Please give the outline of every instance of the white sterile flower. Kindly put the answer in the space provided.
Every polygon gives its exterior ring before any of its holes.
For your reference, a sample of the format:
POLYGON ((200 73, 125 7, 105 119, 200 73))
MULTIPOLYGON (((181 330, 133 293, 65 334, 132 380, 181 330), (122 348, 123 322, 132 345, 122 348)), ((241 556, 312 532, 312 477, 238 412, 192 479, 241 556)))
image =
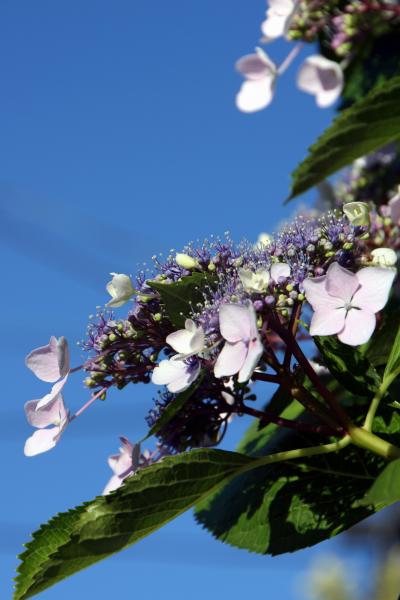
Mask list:
POLYGON ((262 109, 269 105, 273 98, 277 73, 277 67, 270 59, 266 53, 260 48, 256 48, 256 53, 244 56, 237 61, 236 68, 245 78, 239 92, 236 97, 236 104, 238 109, 244 112, 254 112, 262 109))
POLYGON ((244 288, 247 292, 260 293, 266 290, 268 286, 270 279, 270 273, 264 269, 260 269, 255 272, 253 272, 247 269, 241 268, 238 271, 239 278, 244 288))
POLYGON ((258 332, 256 314, 252 303, 248 303, 246 306, 235 304, 226 304, 222 305, 219 311, 219 322, 221 335, 226 341, 216 361, 214 368, 214 373, 215 377, 228 377, 238 373, 238 383, 245 382, 249 380, 263 353, 264 349, 258 332))
POLYGON ((371 251, 372 259, 373 264, 381 267, 388 268, 394 267, 397 261, 397 254, 393 249, 389 248, 378 248, 371 251))
MULTIPOLYGON (((235 402, 235 397, 231 394, 227 392, 223 391, 222 390, 221 395, 225 401, 229 406, 233 406, 235 402)), ((220 418, 222 419, 226 419, 227 417, 227 422, 230 423, 234 417, 233 413, 229 414, 228 412, 224 413, 220 413, 220 418)))
POLYGON ((117 273, 110 273, 112 276, 112 280, 107 283, 106 290, 110 294, 112 298, 106 305, 112 307, 119 307, 123 305, 135 294, 135 290, 132 285, 131 279, 128 275, 117 273))
POLYGON ((185 391, 196 379, 200 372, 201 366, 199 361, 193 357, 184 359, 184 360, 173 357, 168 360, 162 360, 154 370, 152 376, 152 383, 159 385, 166 385, 168 390, 172 393, 177 393, 185 391))
POLYGON ((346 216, 352 225, 357 226, 370 226, 370 212, 368 204, 364 202, 350 202, 343 205, 343 211, 346 216))
POLYGON ((48 345, 36 348, 28 354, 25 360, 26 365, 37 377, 43 381, 54 383, 50 392, 44 396, 39 400, 35 401, 37 410, 51 404, 61 391, 67 381, 70 368, 70 358, 67 340, 63 337, 57 338, 52 335, 48 345))
POLYGON ((198 260, 185 253, 177 253, 175 259, 177 264, 183 268, 189 270, 191 270, 199 267, 199 263, 198 260))
POLYGON ((291 274, 291 270, 289 265, 286 263, 282 262, 277 262, 272 264, 271 269, 270 268, 271 279, 276 282, 282 277, 283 278, 289 278, 291 274))
POLYGON ((312 55, 305 60, 299 71, 297 81, 298 87, 303 91, 314 95, 318 106, 322 108, 330 106, 335 102, 341 93, 344 81, 342 69, 338 63, 330 60, 320 55, 312 55))
POLYGON ((264 232, 263 232, 259 234, 255 247, 263 246, 267 247, 271 244, 272 240, 272 236, 264 232))
POLYGON ((200 353, 204 350, 205 342, 205 336, 203 328, 190 319, 186 319, 185 324, 185 329, 181 329, 168 335, 166 341, 178 354, 174 356, 174 360, 183 359, 200 353))
POLYGON ((262 32, 266 39, 266 41, 272 41, 286 34, 290 25, 290 23, 296 9, 297 2, 290 0, 269 0, 269 7, 266 13, 266 20, 262 23, 261 28, 262 32))
POLYGON ((24 451, 25 456, 33 456, 47 451, 53 448, 58 442, 62 434, 69 422, 69 413, 64 404, 63 399, 61 394, 57 394, 51 403, 39 408, 39 400, 34 400, 30 401, 25 404, 25 412, 29 424, 39 429, 35 433, 26 440, 24 451))
POLYGON ((139 443, 133 445, 126 437, 121 437, 120 440, 121 441, 120 454, 109 456, 108 463, 114 474, 108 482, 103 491, 104 496, 120 487, 128 476, 135 473, 139 466, 140 455, 141 453, 139 443))

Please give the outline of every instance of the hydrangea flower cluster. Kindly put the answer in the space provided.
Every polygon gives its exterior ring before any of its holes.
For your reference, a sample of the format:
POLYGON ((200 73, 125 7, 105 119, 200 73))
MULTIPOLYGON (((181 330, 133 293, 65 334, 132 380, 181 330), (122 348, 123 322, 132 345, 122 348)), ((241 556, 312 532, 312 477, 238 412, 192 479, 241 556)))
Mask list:
MULTIPOLYGON (((353 202, 319 217, 298 216, 274 236, 264 237, 255 245, 245 241, 235 245, 229 236, 207 240, 200 246, 190 244, 179 253, 173 252, 166 258, 153 257, 154 269, 138 272, 135 282, 126 274, 114 273, 106 287, 111 299, 90 325, 84 347, 89 356, 79 368, 71 369, 66 339, 52 337, 48 345, 32 351, 26 359, 27 366, 42 380, 53 383, 52 390, 41 399, 30 401, 25 406, 28 422, 39 430, 26 441, 25 453, 30 456, 53 448, 68 424, 98 399, 105 399, 110 388, 120 389, 131 383, 151 383, 163 387, 147 417, 149 428, 158 439, 156 451, 141 452, 140 445, 121 437, 121 453, 110 457, 109 464, 114 474, 103 492, 108 493, 119 487, 127 477, 169 454, 220 443, 233 416, 248 414, 264 422, 331 435, 340 431, 341 424, 315 403, 315 399, 301 384, 301 370, 318 386, 318 374, 301 349, 301 341, 315 335, 336 335, 344 343, 355 347, 368 341, 376 328, 376 316, 387 302, 396 273, 396 254, 391 247, 374 247, 374 220, 378 211, 364 203, 353 202), (292 422, 254 407, 253 383, 263 381, 296 387, 299 400, 318 417, 315 423, 292 422), (61 394, 70 373, 79 369, 87 371, 86 386, 93 391, 90 398, 74 415, 67 409, 61 394), (121 307, 132 300, 133 304, 125 317, 119 318, 109 309, 121 307)), ((393 212, 391 221, 400 219, 399 199, 394 198, 379 211, 393 212)))
POLYGON ((397 3, 365 0, 352 0, 339 3, 335 0, 324 2, 320 0, 269 0, 265 19, 261 25, 262 36, 261 43, 267 44, 283 37, 288 41, 299 41, 280 66, 276 65, 261 47, 257 47, 254 54, 245 55, 237 61, 236 68, 245 79, 236 98, 237 107, 244 112, 255 112, 268 106, 273 98, 278 77, 284 73, 300 50, 301 43, 319 42, 322 54, 315 54, 306 58, 298 71, 297 82, 299 89, 314 96, 318 107, 324 108, 334 104, 342 92, 345 82, 345 70, 350 67, 363 46, 368 44, 370 40, 400 30, 400 7, 397 3))

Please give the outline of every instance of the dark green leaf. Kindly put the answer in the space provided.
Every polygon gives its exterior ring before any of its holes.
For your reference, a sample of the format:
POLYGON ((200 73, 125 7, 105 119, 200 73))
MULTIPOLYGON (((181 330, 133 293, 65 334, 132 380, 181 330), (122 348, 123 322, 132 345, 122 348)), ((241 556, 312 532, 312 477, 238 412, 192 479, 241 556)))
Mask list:
POLYGON ((314 340, 323 358, 324 362, 331 373, 346 389, 354 394, 368 397, 373 396, 379 387, 381 382, 378 374, 367 358, 357 348, 341 343, 335 336, 316 336, 314 340))
POLYGON ((178 281, 171 283, 162 283, 159 281, 148 281, 148 285, 159 293, 163 304, 170 320, 176 327, 180 328, 184 327, 185 320, 196 307, 197 302, 204 303, 204 295, 214 283, 215 279, 211 274, 197 272, 193 272, 190 276, 183 277, 178 281))
POLYGON ((365 496, 358 504, 366 506, 372 505, 378 509, 396 502, 400 501, 400 458, 389 463, 377 478, 368 491, 365 496))
POLYGON ((384 372, 383 379, 389 377, 393 374, 399 369, 400 365, 400 328, 398 327, 398 323, 392 323, 392 327, 395 329, 397 325, 397 334, 394 340, 385 370, 384 372))
MULTIPOLYGON (((373 508, 354 505, 362 499, 376 477, 387 464, 384 460, 371 453, 350 446, 336 453, 262 467, 240 475, 203 500, 196 508, 196 519, 217 538, 234 546, 258 553, 275 555, 309 546, 340 533, 373 512, 373 508)), ((242 446, 256 456, 317 443, 317 439, 279 429, 272 437, 265 434, 264 430, 258 431, 259 441, 253 428, 242 446)), ((382 426, 387 418, 386 432, 393 443, 398 443, 400 435, 400 422, 389 419, 390 410, 380 417, 382 426)))
POLYGON ((310 149, 307 157, 293 173, 292 193, 290 199, 304 192, 326 178, 339 169, 347 165, 357 158, 370 152, 382 146, 391 141, 400 139, 400 75, 383 83, 338 116, 333 123, 310 149))
POLYGON ((369 342, 365 351, 366 356, 370 362, 375 367, 381 367, 386 366, 390 354, 395 341, 396 336, 398 332, 398 326, 400 322, 400 309, 398 301, 392 298, 382 313, 382 321, 377 332, 375 332, 369 342))
POLYGON ((99 497, 66 513, 59 514, 33 534, 33 540, 27 544, 27 548, 21 556, 22 562, 19 566, 14 600, 22 600, 32 596, 74 573, 138 541, 185 511, 217 485, 252 461, 248 457, 232 452, 202 449, 167 458, 127 479, 125 485, 117 491, 105 497, 99 497))

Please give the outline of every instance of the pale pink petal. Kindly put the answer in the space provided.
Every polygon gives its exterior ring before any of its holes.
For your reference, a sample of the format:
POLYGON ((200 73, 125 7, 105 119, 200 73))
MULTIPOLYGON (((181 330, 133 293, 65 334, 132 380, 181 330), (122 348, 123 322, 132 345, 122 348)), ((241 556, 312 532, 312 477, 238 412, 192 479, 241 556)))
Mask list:
POLYGON ((36 406, 36 410, 42 409, 44 407, 52 403, 56 397, 61 391, 65 384, 68 378, 68 374, 65 377, 53 385, 50 393, 47 394, 39 400, 36 406))
POLYGON ((70 370, 70 358, 68 345, 67 340, 62 335, 57 342, 57 357, 59 368, 61 378, 68 374, 70 370))
POLYGON ((267 18, 262 22, 261 26, 261 30, 264 36, 269 40, 273 40, 285 34, 287 26, 288 18, 286 15, 280 15, 276 13, 271 11, 267 11, 267 18))
POLYGON ((183 361, 177 360, 162 360, 159 364, 154 370, 152 376, 152 382, 157 385, 166 385, 171 381, 175 379, 180 377, 186 370, 186 366, 183 361))
POLYGON ((372 335, 374 331, 376 323, 376 319, 374 313, 366 310, 349 309, 345 322, 345 326, 338 336, 338 339, 342 342, 349 345, 354 346, 360 345, 366 343, 372 335))
POLYGON ((238 72, 242 74, 247 80, 257 80, 262 79, 276 69, 275 66, 268 58, 265 59, 262 55, 258 54, 251 54, 243 56, 237 61, 235 66, 238 72))
POLYGON ((352 300, 352 305, 356 307, 364 308, 374 313, 378 312, 386 305, 394 279, 396 275, 396 271, 392 269, 380 267, 366 267, 359 270, 356 274, 358 280, 361 286, 355 294, 352 300))
POLYGON ((396 225, 400 220, 400 192, 391 198, 391 199, 388 204, 390 208, 390 214, 393 221, 396 225))
POLYGON ((218 357, 214 367, 214 374, 217 378, 229 376, 233 375, 239 372, 245 361, 247 353, 247 346, 244 342, 240 341, 235 343, 226 342, 218 357))
POLYGON ((59 427, 53 427, 48 429, 41 429, 37 431, 30 437, 26 440, 24 450, 24 454, 27 456, 33 456, 47 451, 53 448, 56 444, 59 438, 60 431, 59 427))
POLYGON ((24 407, 26 416, 29 423, 31 425, 38 428, 43 428, 49 425, 59 424, 60 422, 64 421, 67 415, 67 411, 62 398, 61 394, 55 397, 51 403, 46 404, 43 408, 37 409, 37 407, 39 400, 28 401, 24 407))
POLYGON ((331 335, 339 333, 343 329, 345 322, 346 310, 343 308, 330 308, 329 306, 325 308, 319 308, 313 313, 310 326, 310 336, 323 335, 331 335))
POLYGON ((264 351, 263 345, 260 340, 257 338, 251 341, 248 348, 247 355, 238 376, 238 381, 239 383, 248 381, 257 365, 264 351))
POLYGON ((194 334, 190 332, 185 329, 181 329, 172 333, 167 336, 166 341, 175 351, 183 355, 190 354, 191 350, 191 342, 194 334))
POLYGON ((329 267, 326 274, 326 288, 328 293, 332 296, 339 298, 345 302, 343 303, 349 303, 360 284, 357 275, 342 267, 337 262, 333 262, 329 267))
POLYGON ((321 107, 327 107, 334 103, 339 96, 343 88, 343 83, 344 79, 342 70, 338 63, 327 59, 320 55, 314 55, 308 57, 304 62, 299 71, 297 81, 298 87, 303 91, 315 95, 317 105, 321 107))
POLYGON ((272 100, 274 95, 276 77, 273 75, 268 75, 261 79, 252 81, 248 80, 243 82, 239 92, 236 97, 236 106, 240 111, 248 113, 259 111, 268 106, 272 100))
POLYGON ((106 495, 113 491, 117 490, 122 485, 124 480, 117 476, 118 475, 113 475, 108 482, 104 489, 102 493, 104 495, 106 495))
POLYGON ((236 304, 223 304, 219 311, 219 323, 221 335, 228 341, 232 343, 245 339, 249 339, 251 335, 252 317, 252 313, 247 306, 244 306, 236 304))
POLYGON ((27 355, 25 362, 26 366, 41 380, 49 382, 56 382, 61 376, 59 365, 57 343, 57 339, 53 336, 52 336, 48 345, 35 349, 27 355))
POLYGON ((271 271, 271 276, 274 281, 277 282, 280 277, 284 277, 286 278, 290 277, 291 272, 290 267, 287 263, 275 263, 271 266, 270 273, 271 271))
POLYGON ((314 310, 318 310, 321 308, 337 309, 343 306, 343 301, 330 295, 329 294, 326 288, 326 275, 318 277, 308 278, 303 281, 303 287, 307 301, 309 302, 314 310))

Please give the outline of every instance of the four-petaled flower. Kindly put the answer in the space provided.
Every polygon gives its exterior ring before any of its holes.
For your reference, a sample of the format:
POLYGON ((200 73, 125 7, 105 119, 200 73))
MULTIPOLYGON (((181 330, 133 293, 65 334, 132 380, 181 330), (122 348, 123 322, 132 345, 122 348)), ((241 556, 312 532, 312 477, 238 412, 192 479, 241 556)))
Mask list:
POLYGON ((216 378, 230 376, 238 373, 238 382, 244 382, 249 380, 263 353, 264 349, 258 333, 256 315, 253 305, 250 303, 246 305, 232 304, 222 305, 219 311, 219 322, 221 335, 226 340, 224 346, 217 359, 214 368, 214 373, 216 378))
POLYGON ((238 109, 244 112, 254 112, 262 109, 269 105, 273 98, 277 73, 277 67, 263 50, 258 47, 255 54, 251 54, 244 56, 237 61, 236 68, 245 78, 239 92, 236 97, 236 104, 238 109))
POLYGON ((36 411, 52 403, 61 391, 67 380, 70 369, 70 360, 68 344, 64 337, 57 338, 52 335, 48 345, 35 349, 27 355, 25 362, 26 366, 40 379, 47 382, 56 382, 49 393, 37 401, 36 411))
POLYGON ((33 456, 47 451, 51 449, 56 445, 60 438, 69 421, 69 413, 64 404, 62 396, 59 392, 51 402, 39 408, 38 409, 39 400, 28 401, 25 405, 25 411, 28 422, 34 427, 39 429, 30 437, 26 441, 23 453, 27 456, 33 456))
POLYGON ((343 88, 344 79, 342 70, 339 64, 320 55, 313 55, 306 58, 299 71, 297 81, 298 87, 303 91, 314 95, 318 106, 324 108, 332 105, 338 98, 343 88))
POLYGON ((205 335, 202 327, 196 325, 194 321, 190 319, 186 319, 185 324, 185 328, 172 333, 167 336, 166 341, 178 354, 175 355, 168 360, 162 360, 154 370, 152 376, 152 382, 158 385, 166 385, 168 389, 171 393, 177 393, 185 391, 197 378, 200 372, 201 368, 200 362, 196 356, 204 350, 205 340, 205 335))
POLYGON ((303 283, 306 298, 314 310, 310 327, 310 335, 338 335, 339 340, 348 345, 355 346, 365 343, 369 340, 375 328, 376 322, 375 314, 386 305, 395 275, 395 270, 377 267, 366 267, 361 269, 355 274, 334 262, 329 266, 326 275, 306 279, 303 283))
POLYGON ((297 2, 293 0, 269 0, 269 7, 266 13, 266 20, 261 24, 261 29, 266 39, 265 41, 269 41, 274 40, 286 34, 296 9, 297 2))
POLYGON ((106 288, 107 292, 111 295, 112 299, 105 306, 115 307, 119 307, 125 304, 136 292, 132 285, 131 279, 128 275, 117 273, 110 273, 112 276, 112 280, 106 284, 106 288))
POLYGON ((103 496, 119 488, 128 476, 135 473, 138 470, 141 451, 140 450, 140 444, 132 444, 126 437, 120 437, 121 445, 120 449, 120 454, 109 456, 108 463, 114 474, 113 475, 108 482, 103 491, 103 496))

